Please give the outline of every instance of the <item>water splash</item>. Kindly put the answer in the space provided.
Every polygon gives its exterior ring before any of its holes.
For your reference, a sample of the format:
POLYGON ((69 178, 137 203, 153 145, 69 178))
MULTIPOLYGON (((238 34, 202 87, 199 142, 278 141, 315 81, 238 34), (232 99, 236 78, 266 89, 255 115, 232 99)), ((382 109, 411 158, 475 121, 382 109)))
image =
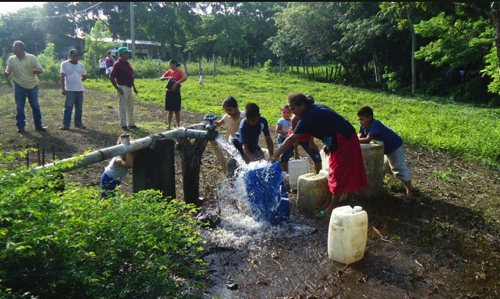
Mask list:
POLYGON ((223 246, 246 245, 250 243, 257 244, 267 239, 284 238, 295 237, 312 233, 316 229, 310 225, 298 223, 301 222, 310 222, 310 219, 305 219, 300 215, 291 215, 288 221, 282 222, 276 225, 272 225, 265 221, 257 221, 253 218, 247 193, 244 176, 247 171, 271 166, 271 162, 264 160, 246 163, 237 149, 224 138, 220 136, 215 140, 222 149, 227 152, 229 156, 237 161, 238 167, 235 172, 234 177, 224 179, 221 184, 216 190, 218 197, 218 204, 219 216, 221 221, 216 230, 210 232, 211 239, 223 246))

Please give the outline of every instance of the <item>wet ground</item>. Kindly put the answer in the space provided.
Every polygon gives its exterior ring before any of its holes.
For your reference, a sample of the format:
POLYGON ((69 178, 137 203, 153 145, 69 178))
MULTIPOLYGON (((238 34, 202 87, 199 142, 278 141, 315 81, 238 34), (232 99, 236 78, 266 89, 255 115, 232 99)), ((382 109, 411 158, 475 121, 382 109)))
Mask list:
MULTIPOLYGON (((498 174, 492 171, 481 177, 473 171, 478 167, 440 153, 424 150, 416 152, 409 151, 409 166, 422 171, 414 171, 415 200, 410 203, 403 203, 404 187, 394 178, 387 176, 384 181, 384 193, 376 198, 358 197, 343 201, 338 205, 362 206, 369 218, 368 237, 364 258, 348 266, 329 259, 328 250, 329 219, 315 219, 312 211, 297 208, 297 192, 289 192, 291 215, 289 220, 274 226, 253 220, 249 211, 237 207, 241 194, 230 193, 226 197, 217 191, 206 190, 204 213, 218 215, 222 221, 212 230, 203 232, 204 239, 209 240, 205 261, 210 262, 207 297, 236 298, 499 298, 500 275, 500 242, 496 217, 487 212, 498 211, 498 196, 491 189, 478 186, 476 181, 489 181, 498 184, 498 174), (448 181, 441 178, 438 171, 428 171, 434 167, 429 161, 441 161, 441 167, 448 170, 448 181), (475 208, 487 201, 491 204, 483 214, 475 208)), ((218 191, 225 181, 221 183, 206 183, 218 191)))
MULTIPOLYGON (((207 242, 204 260, 209 261, 206 298, 333 298, 500 298, 500 172, 443 153, 406 145, 405 149, 407 162, 413 177, 415 200, 408 204, 403 203, 404 187, 398 180, 388 176, 384 179, 384 194, 375 198, 352 198, 339 205, 362 206, 368 215, 368 238, 364 258, 348 266, 329 260, 327 252, 328 219, 314 219, 312 211, 298 210, 295 193, 290 193, 291 215, 289 220, 277 226, 270 226, 255 222, 235 201, 237 193, 232 198, 223 198, 216 192, 224 183, 224 175, 213 151, 209 146, 203 155, 199 194, 204 198, 203 213, 217 216, 221 221, 215 228, 201 232, 207 242)), ((116 108, 116 99, 90 90, 86 90, 84 117, 88 130, 73 129, 68 131, 57 131, 62 115, 60 87, 41 87, 40 96, 45 125, 49 125, 48 133, 40 133, 33 130, 28 106, 28 125, 26 134, 16 134, 13 99, 5 85, 0 85, 0 116, 4 121, 0 129, 3 151, 21 150, 28 146, 44 148, 47 163, 52 161, 52 155, 59 159, 68 158, 78 153, 114 145, 120 132, 116 108)), ((159 128, 152 131, 142 129, 134 133, 136 138, 163 131, 166 114, 157 104, 136 101, 136 118, 139 126, 148 123, 159 128)), ((108 162, 102 162, 81 170, 68 173, 65 178, 90 186, 98 186, 101 171, 108 162)), ((203 120, 203 115, 181 111, 181 125, 195 124, 203 120)), ((181 167, 176 165, 177 197, 183 199, 181 167)), ((131 190, 131 175, 123 184, 123 190, 131 190)), ((30 155, 31 163, 37 163, 37 155, 30 155)), ((219 134, 227 136, 224 128, 219 128, 219 134)), ((20 159, 18 163, 25 164, 26 160, 20 159)))

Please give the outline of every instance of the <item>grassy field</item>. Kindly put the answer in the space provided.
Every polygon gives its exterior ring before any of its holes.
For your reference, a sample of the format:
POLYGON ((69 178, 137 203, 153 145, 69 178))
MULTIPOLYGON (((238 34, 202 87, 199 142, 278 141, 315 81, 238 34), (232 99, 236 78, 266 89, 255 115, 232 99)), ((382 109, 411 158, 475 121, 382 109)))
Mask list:
MULTIPOLYGON (((189 111, 207 114, 216 114, 220 119, 224 112, 220 103, 230 94, 238 100, 241 110, 247 103, 254 102, 260 106, 262 116, 266 117, 273 128, 280 116, 280 106, 287 103, 287 93, 298 92, 313 95, 317 102, 330 107, 349 120, 358 129, 356 112, 361 107, 367 105, 373 108, 375 117, 390 127, 404 138, 405 143, 429 149, 447 152, 473 160, 481 161, 485 164, 496 169, 500 169, 500 154, 498 144, 500 137, 500 109, 475 107, 465 104, 454 103, 443 98, 417 96, 412 98, 397 96, 385 92, 368 90, 312 81, 285 73, 281 78, 278 74, 269 74, 264 71, 255 70, 250 71, 237 68, 218 68, 218 75, 214 77, 211 70, 205 73, 205 85, 198 84, 198 75, 190 75, 182 88, 183 101, 182 108, 189 111)), ((136 79, 136 85, 139 91, 139 97, 147 101, 158 103, 162 108, 164 101, 164 90, 165 82, 158 79, 136 79)), ((97 89, 110 94, 115 94, 114 90, 108 80, 98 81, 90 79, 86 83, 86 87, 97 89)), ((190 70, 197 69, 197 64, 187 65, 190 70)))

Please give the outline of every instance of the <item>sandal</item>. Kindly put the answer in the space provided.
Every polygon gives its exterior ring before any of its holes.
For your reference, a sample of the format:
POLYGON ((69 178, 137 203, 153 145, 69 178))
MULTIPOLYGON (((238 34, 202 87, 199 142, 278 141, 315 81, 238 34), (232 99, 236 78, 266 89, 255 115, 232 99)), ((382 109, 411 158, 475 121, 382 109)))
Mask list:
POLYGON ((318 218, 318 219, 327 217, 331 215, 331 213, 329 213, 323 210, 322 210, 316 214, 315 217, 318 218))

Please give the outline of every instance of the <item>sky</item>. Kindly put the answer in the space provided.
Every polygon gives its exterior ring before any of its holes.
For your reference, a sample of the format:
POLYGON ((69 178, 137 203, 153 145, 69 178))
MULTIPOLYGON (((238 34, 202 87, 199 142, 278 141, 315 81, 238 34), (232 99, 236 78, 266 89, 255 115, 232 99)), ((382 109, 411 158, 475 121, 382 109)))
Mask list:
POLYGON ((42 6, 42 5, 47 2, 3 2, 0 4, 1 6, 0 14, 4 14, 8 13, 15 12, 19 9, 29 7, 38 6, 42 6))

